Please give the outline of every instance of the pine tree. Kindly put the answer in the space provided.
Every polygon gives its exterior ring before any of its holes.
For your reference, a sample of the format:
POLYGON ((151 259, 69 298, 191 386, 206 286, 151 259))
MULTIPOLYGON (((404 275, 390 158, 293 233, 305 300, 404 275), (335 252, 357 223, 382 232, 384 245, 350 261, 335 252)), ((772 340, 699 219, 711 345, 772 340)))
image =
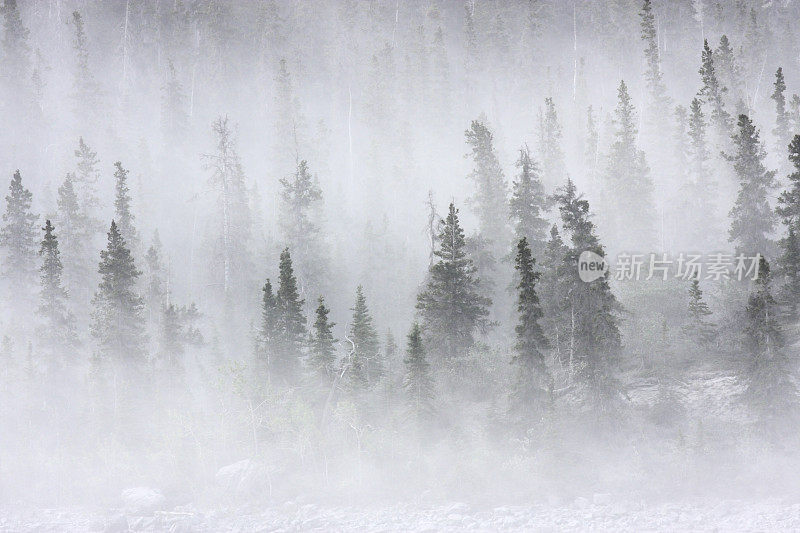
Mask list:
POLYGON ((668 114, 669 102, 663 80, 661 69, 655 21, 650 0, 645 0, 640 14, 641 20, 641 37, 646 47, 644 51, 647 64, 646 78, 654 113, 654 118, 659 121, 665 120, 668 114))
POLYGON ((160 362, 164 365, 164 369, 167 373, 168 383, 174 378, 181 375, 185 370, 184 355, 188 346, 201 346, 204 342, 203 337, 195 323, 201 316, 194 303, 188 306, 180 306, 170 303, 164 305, 162 309, 161 328, 158 351, 160 362))
POLYGON ((57 237, 54 232, 54 228, 49 219, 43 228, 44 236, 40 246, 39 254, 42 258, 42 263, 40 269, 40 301, 38 309, 38 313, 43 320, 40 330, 40 337, 53 357, 60 351, 65 351, 77 344, 77 336, 75 330, 74 318, 67 308, 68 295, 62 283, 62 276, 63 268, 60 258, 59 245, 57 237))
POLYGON ((101 280, 92 302, 93 307, 91 333, 97 344, 100 359, 115 362, 125 362, 134 367, 145 362, 145 345, 144 320, 142 314, 143 302, 136 290, 136 284, 141 272, 136 268, 133 257, 116 225, 113 220, 108 233, 107 249, 100 251, 101 259, 98 270, 101 276, 101 280))
POLYGON ((715 128, 717 135, 723 146, 725 146, 730 135, 731 125, 731 119, 730 115, 725 108, 724 100, 724 96, 727 90, 718 80, 715 69, 714 54, 705 39, 702 55, 702 64, 699 72, 701 76, 702 86, 699 92, 699 96, 711 107, 710 117, 711 121, 715 128))
POLYGON ((333 374, 336 357, 335 341, 332 330, 335 323, 329 321, 328 316, 331 310, 325 306, 323 297, 319 297, 315 320, 309 346, 310 363, 312 368, 316 371, 319 376, 330 378, 333 374))
POLYGON ((451 202, 449 212, 439 235, 439 249, 434 253, 439 260, 430 267, 425 289, 418 295, 417 307, 423 320, 423 325, 428 342, 445 361, 450 362, 460 357, 464 357, 473 344, 475 331, 486 327, 486 319, 491 300, 479 294, 480 280, 475 276, 476 270, 471 259, 466 255, 464 234, 458 222, 458 211, 451 202))
POLYGON ((778 321, 779 315, 776 302, 771 293, 771 276, 768 262, 762 257, 760 262, 758 277, 747 303, 744 331, 744 345, 749 361, 747 376, 748 386, 744 394, 744 399, 754 410, 759 417, 758 423, 768 430, 777 431, 781 428, 791 427, 787 422, 790 417, 796 421, 797 397, 798 392, 793 380, 791 362, 784 349, 785 341, 778 321))
POLYGON ((776 79, 774 83, 774 91, 771 97, 775 101, 776 115, 776 126, 773 132, 777 141, 777 146, 776 148, 778 153, 784 153, 791 141, 791 137, 789 119, 789 115, 786 109, 786 103, 785 92, 786 88, 782 68, 778 67, 776 74, 776 79))
POLYGON ((20 172, 18 169, 13 175, 9 189, 9 194, 6 198, 6 210, 2 217, 3 225, 0 229, 0 246, 4 249, 3 275, 9 282, 16 296, 26 298, 27 289, 34 284, 34 273, 36 269, 36 250, 37 234, 36 223, 38 216, 31 213, 32 193, 23 186, 20 172))
POLYGON ((712 313, 705 301, 703 299, 703 292, 699 284, 699 280, 695 277, 691 282, 689 293, 688 315, 686 324, 683 328, 684 333, 691 339, 699 344, 707 346, 715 339, 716 333, 713 324, 706 320, 712 313))
POLYGON ((789 161, 795 166, 795 171, 788 176, 792 188, 781 193, 779 197, 776 212, 788 229, 788 235, 779 241, 780 253, 778 260, 780 271, 785 280, 781 296, 781 300, 787 304, 789 311, 789 319, 793 321, 797 319, 797 303, 800 298, 800 135, 795 135, 789 147, 789 161))
POLYGON ((516 164, 520 170, 517 179, 513 182, 510 209, 511 220, 515 223, 515 234, 518 239, 525 238, 531 247, 533 257, 540 259, 545 247, 548 224, 543 215, 547 207, 547 198, 540 180, 537 166, 531 157, 527 146, 520 149, 520 154, 516 164))
POLYGON ((749 256, 754 256, 758 253, 771 257, 773 245, 769 238, 775 227, 775 216, 769 204, 768 197, 776 186, 775 171, 768 171, 764 165, 766 153, 759 139, 759 132, 747 115, 740 115, 738 123, 739 132, 733 137, 736 154, 724 156, 732 163, 737 177, 740 183, 740 188, 734 207, 730 210, 731 224, 728 239, 736 244, 737 253, 743 253, 749 256))
POLYGON ((404 358, 405 372, 403 385, 407 395, 408 407, 418 426, 433 417, 434 411, 433 404, 434 392, 433 381, 422 338, 422 332, 420 326, 415 323, 409 333, 405 360, 404 358))
MULTIPOLYGON (((472 121, 470 129, 465 131, 466 140, 471 149, 474 166, 473 170, 468 177, 474 181, 477 188, 473 201, 475 210, 479 220, 479 229, 480 237, 488 242, 490 251, 495 252, 502 250, 507 239, 506 221, 508 220, 507 201, 507 185, 493 145, 493 135, 486 125, 479 121, 472 121)), ((499 257, 498 253, 493 253, 494 257, 499 257)))
POLYGON ((625 84, 623 80, 618 87, 618 103, 615 113, 615 139, 611 147, 605 177, 609 197, 614 199, 615 204, 607 209, 608 223, 612 238, 618 248, 636 250, 650 249, 655 237, 654 221, 656 220, 656 213, 653 201, 653 186, 644 154, 636 145, 637 133, 635 111, 625 84))
POLYGON ((270 279, 267 279, 262 289, 261 317, 256 340, 256 363, 257 371, 270 380, 273 373, 279 370, 276 366, 279 362, 278 345, 280 337, 279 324, 279 314, 277 302, 270 279))
POLYGON ((551 226, 550 235, 541 263, 542 269, 542 277, 537 289, 542 304, 543 316, 541 323, 549 344, 553 347, 556 357, 561 364, 568 364, 568 358, 570 346, 568 341, 572 322, 568 299, 572 276, 573 266, 568 264, 569 247, 564 243, 556 225, 551 226))
POLYGON ((547 402, 551 380, 545 363, 543 351, 549 346, 539 321, 544 318, 537 293, 537 287, 541 274, 535 270, 536 262, 524 237, 518 241, 515 268, 519 277, 517 306, 519 321, 515 328, 516 336, 515 354, 511 361, 517 368, 517 381, 512 396, 512 400, 519 412, 540 411, 547 402))
POLYGON ((152 242, 144 257, 146 270, 146 304, 151 320, 163 306, 165 293, 163 276, 162 253, 162 246, 159 235, 158 230, 154 230, 152 242))
POLYGON ((135 218, 131 209, 131 200, 130 191, 127 185, 127 178, 129 171, 122 167, 121 162, 117 161, 114 165, 116 169, 114 176, 115 178, 115 199, 114 203, 115 211, 115 217, 118 229, 131 251, 138 251, 140 244, 139 239, 134 224, 135 218))
POLYGON ((357 388, 364 385, 371 386, 375 384, 382 375, 384 370, 381 358, 378 335, 373 324, 373 320, 366 303, 366 298, 363 292, 363 287, 359 285, 356 291, 356 299, 352 309, 353 313, 351 325, 349 331, 349 337, 354 346, 350 364, 352 368, 349 373, 353 387, 357 388))
POLYGON ((304 159, 298 164, 296 172, 289 178, 280 179, 281 190, 280 219, 279 224, 286 243, 292 251, 298 279, 303 294, 319 294, 327 287, 328 259, 320 226, 322 215, 322 192, 316 178, 312 176, 304 159))
POLYGON ((542 178, 544 183, 551 187, 564 182, 567 178, 567 170, 561 145, 562 139, 562 130, 558 118, 553 99, 549 97, 545 99, 545 110, 539 110, 539 150, 542 167, 542 178))

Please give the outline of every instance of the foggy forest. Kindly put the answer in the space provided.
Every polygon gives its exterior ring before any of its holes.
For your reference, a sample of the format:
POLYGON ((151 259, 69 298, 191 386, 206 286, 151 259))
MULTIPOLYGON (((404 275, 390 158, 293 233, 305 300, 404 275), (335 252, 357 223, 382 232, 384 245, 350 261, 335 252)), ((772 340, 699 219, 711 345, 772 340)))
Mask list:
POLYGON ((800 4, 792 0, 0 0, 0 531, 458 531, 655 530, 790 531, 800 529, 800 123, 800 4))

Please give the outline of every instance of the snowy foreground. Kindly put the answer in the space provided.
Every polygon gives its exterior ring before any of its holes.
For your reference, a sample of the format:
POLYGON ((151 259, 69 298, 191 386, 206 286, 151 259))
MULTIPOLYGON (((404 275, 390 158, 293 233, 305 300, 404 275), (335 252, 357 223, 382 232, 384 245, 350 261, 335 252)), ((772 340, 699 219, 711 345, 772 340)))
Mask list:
POLYGON ((130 531, 208 532, 237 531, 570 531, 590 530, 598 531, 800 531, 800 503, 790 503, 773 500, 750 502, 731 500, 700 500, 650 505, 628 502, 615 502, 607 495, 595 495, 592 501, 580 497, 568 506, 519 506, 479 508, 460 503, 430 507, 403 505, 370 508, 328 507, 289 502, 276 507, 230 509, 207 511, 194 508, 177 508, 171 511, 158 511, 139 514, 115 510, 96 512, 64 509, 52 510, 0 510, 0 532, 35 531, 121 532, 130 531))

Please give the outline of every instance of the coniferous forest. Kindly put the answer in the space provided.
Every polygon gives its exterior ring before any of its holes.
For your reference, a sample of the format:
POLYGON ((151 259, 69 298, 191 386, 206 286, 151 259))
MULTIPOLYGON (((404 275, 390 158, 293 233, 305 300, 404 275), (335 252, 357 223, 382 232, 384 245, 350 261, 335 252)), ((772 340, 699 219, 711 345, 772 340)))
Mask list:
POLYGON ((285 0, 0 0, 0 356, 0 531, 523 530, 795 530, 800 528, 800 45, 798 2, 745 0, 285 0))

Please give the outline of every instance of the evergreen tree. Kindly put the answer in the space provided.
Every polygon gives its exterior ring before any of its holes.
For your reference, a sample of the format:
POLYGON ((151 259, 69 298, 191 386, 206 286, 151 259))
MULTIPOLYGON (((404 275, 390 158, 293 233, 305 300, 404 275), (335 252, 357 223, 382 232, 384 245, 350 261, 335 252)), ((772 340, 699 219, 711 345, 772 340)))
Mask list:
POLYGON ((542 166, 542 180, 549 186, 562 183, 567 179, 567 170, 561 145, 562 139, 562 130, 558 118, 553 99, 548 97, 545 101, 545 109, 539 111, 539 149, 542 166))
POLYGON ((407 396, 408 407, 418 425, 431 418, 434 412, 433 404, 434 392, 433 381, 422 338, 422 332, 420 326, 415 323, 409 333, 405 360, 404 358, 405 372, 403 383, 407 396))
POLYGON ((716 206, 714 200, 717 196, 717 185, 713 178, 710 166, 710 154, 707 141, 706 130, 706 124, 700 100, 695 98, 691 102, 688 129, 689 142, 688 151, 689 158, 688 165, 690 179, 686 193, 689 221, 689 232, 692 243, 705 249, 710 248, 716 243, 713 241, 715 233, 714 229, 719 227, 716 216, 716 206))
POLYGON ((216 143, 216 153, 205 156, 207 167, 211 172, 210 182, 219 191, 218 204, 219 208, 218 231, 215 245, 222 278, 219 284, 222 288, 222 297, 227 311, 237 302, 236 295, 241 294, 248 286, 247 280, 251 264, 251 256, 248 244, 251 236, 251 217, 244 172, 237 150, 234 136, 229 126, 227 117, 218 117, 211 126, 216 143))
POLYGON ((92 302, 93 307, 91 333, 97 344, 100 359, 128 363, 132 366, 141 365, 145 360, 145 347, 144 320, 142 314, 143 302, 136 290, 136 284, 141 272, 136 268, 133 257, 116 225, 115 221, 111 222, 106 249, 100 252, 101 258, 98 271, 101 276, 101 280, 92 302))
POLYGON ((335 323, 329 321, 328 317, 330 309, 325 306, 323 297, 319 297, 316 312, 316 316, 310 341, 309 351, 311 367, 321 376, 326 377, 331 377, 334 371, 334 367, 336 360, 335 340, 332 331, 332 329, 335 323))
POLYGON ((536 262, 524 237, 518 241, 515 268, 519 277, 517 306, 519 321, 515 329, 516 337, 515 354, 511 361, 517 368, 517 383, 512 395, 512 401, 520 412, 540 411, 545 405, 551 389, 551 380, 545 363, 543 350, 549 347, 539 321, 544 318, 537 293, 537 287, 541 274, 535 270, 536 262))
POLYGON ((569 334, 571 330, 572 319, 568 299, 570 286, 572 278, 573 265, 567 264, 570 249, 563 241, 555 223, 550 230, 550 236, 541 262, 542 266, 542 275, 538 291, 542 305, 543 315, 541 323, 549 344, 554 348, 555 355, 561 364, 568 363, 569 345, 569 334))
POLYGON ((713 53, 713 58, 714 70, 718 79, 718 83, 720 87, 724 88, 722 98, 727 109, 735 109, 738 114, 746 113, 748 108, 745 102, 746 97, 743 80, 745 79, 741 69, 736 59, 728 38, 725 34, 720 37, 720 43, 718 47, 713 53))
POLYGON ((131 251, 135 251, 139 249, 139 239, 134 224, 135 218, 131 209, 131 200, 130 191, 127 185, 127 178, 129 171, 122 167, 121 162, 118 161, 114 163, 116 170, 114 175, 115 179, 115 199, 114 203, 115 211, 115 217, 118 229, 131 251))
POLYGON ((473 344, 475 331, 486 327, 486 319, 491 300, 478 294, 480 282, 476 275, 476 269, 471 259, 466 255, 464 234, 458 222, 458 211, 451 202, 449 212, 439 235, 439 249, 434 252, 439 261, 430 267, 425 289, 418 295, 417 306, 423 320, 423 326, 430 346, 434 346, 438 354, 449 363, 460 357, 464 357, 473 344))
POLYGON ((278 71, 275 78, 275 100, 274 104, 276 112, 275 140, 273 145, 274 159, 278 168, 288 170, 300 160, 300 154, 305 152, 306 140, 305 121, 300 110, 300 104, 296 94, 293 80, 289 72, 286 60, 281 58, 278 65, 278 71))
POLYGON ((327 285, 328 259, 319 223, 322 218, 322 192, 316 178, 312 176, 304 159, 298 164, 296 172, 289 178, 280 179, 281 191, 281 214, 279 225, 289 248, 293 251, 293 257, 299 283, 303 294, 311 294, 323 292, 327 285))
MULTIPOLYGON (((0 68, 3 72, 1 89, 4 95, 4 106, 7 116, 27 107, 29 95, 30 57, 30 48, 28 43, 29 31, 24 25, 20 15, 16 0, 5 0, 0 10, 4 20, 3 25, 2 54, 0 54, 0 68)), ((15 121, 10 120, 7 125, 12 128, 15 121)))
POLYGON ((699 92, 699 96, 711 107, 710 118, 711 122, 715 127, 719 139, 724 147, 729 137, 731 128, 731 119, 730 115, 725 108, 724 100, 724 96, 727 90, 719 81, 716 72, 713 52, 709 46, 707 40, 705 40, 702 55, 702 64, 699 72, 701 76, 702 86, 699 92))
POLYGON ((768 171, 764 165, 766 153, 759 139, 759 132, 748 116, 740 114, 738 124, 739 131, 733 138, 735 154, 725 156, 733 165, 740 187, 734 207, 730 210, 731 224, 728 239, 736 244, 737 253, 743 253, 749 256, 754 256, 758 253, 768 256, 772 255, 772 243, 768 237, 775 230, 775 216, 769 204, 768 197, 776 186, 775 171, 768 171))
POLYGON ((79 137, 78 149, 73 152, 77 160, 77 170, 72 179, 80 205, 87 229, 91 228, 93 232, 99 231, 100 221, 96 218, 96 214, 100 207, 100 202, 98 198, 96 189, 100 174, 97 153, 91 149, 81 136, 79 137))
POLYGON ((545 246, 548 223, 542 216, 547 207, 547 199, 539 175, 537 166, 531 157, 527 146, 520 149, 520 154, 516 164, 519 169, 518 177, 513 183, 510 205, 511 220, 515 223, 515 232, 518 239, 525 238, 530 245, 534 258, 540 258, 545 246))
POLYGON ((716 337, 716 333, 713 324, 706 320, 712 313, 705 301, 703 299, 703 292, 699 285, 699 281, 696 276, 691 282, 689 290, 688 319, 686 324, 683 329, 684 333, 691 339, 699 344, 708 346, 716 337))
POLYGON ((599 136, 597 128, 597 124, 592 106, 588 106, 587 110, 586 137, 584 158, 585 156, 585 165, 592 188, 596 188, 596 183, 598 171, 599 147, 599 136))
POLYGON ((661 70, 657 35, 654 17, 650 0, 645 0, 640 14, 641 20, 641 37, 646 47, 644 51, 647 64, 646 78, 655 117, 658 121, 665 120, 668 114, 669 102, 664 84, 661 70))
POLYGON ((771 276, 768 262, 762 256, 758 276, 747 304, 744 331, 744 347, 749 357, 747 372, 748 386, 744 394, 744 399, 755 411, 759 418, 758 423, 771 431, 791 427, 787 422, 790 417, 796 421, 797 397, 798 392, 793 380, 791 361, 784 350, 785 340, 778 321, 779 315, 776 302, 771 293, 771 276))
POLYGON ((31 214, 32 193, 23 186, 20 172, 18 169, 13 175, 6 200, 6 210, 2 217, 3 225, 0 229, 0 245, 4 251, 3 269, 2 274, 9 282, 16 296, 25 298, 28 288, 34 284, 34 273, 36 269, 36 238, 37 232, 36 225, 37 215, 31 214))
POLYGON ((164 138, 168 143, 173 145, 182 143, 185 134, 188 128, 188 117, 185 108, 185 96, 183 87, 178 78, 177 73, 172 60, 168 60, 168 67, 167 80, 162 89, 161 114, 161 125, 164 138))
POLYGON ((195 323, 201 316, 194 303, 189 306, 180 306, 170 303, 163 306, 162 310, 161 327, 158 356, 165 369, 169 380, 185 372, 184 356, 188 346, 201 346, 204 342, 203 337, 195 323))
POLYGON ((621 342, 618 324, 618 317, 621 307, 610 289, 608 274, 590 283, 581 281, 576 267, 579 255, 584 251, 591 251, 603 257, 604 251, 596 234, 594 225, 590 218, 588 202, 579 195, 573 182, 569 179, 566 185, 555 195, 564 228, 571 236, 571 244, 564 260, 564 268, 568 270, 567 278, 566 305, 569 318, 568 351, 565 355, 569 369, 588 385, 594 407, 601 411, 608 411, 618 387, 615 376, 621 342))
MULTIPOLYGON (((489 243, 489 251, 496 252, 504 248, 507 235, 506 223, 508 219, 507 204, 507 187, 502 170, 493 145, 493 135, 485 124, 476 120, 471 123, 470 129, 465 131, 466 140, 471 149, 474 166, 473 170, 468 177, 474 181, 477 188, 473 201, 475 210, 479 220, 479 230, 480 236, 489 243)), ((498 257, 498 253, 493 253, 494 257, 498 257)))
POLYGON ((44 236, 40 246, 39 254, 42 258, 42 263, 40 269, 40 300, 38 312, 43 321, 40 331, 40 337, 53 356, 61 350, 65 350, 76 345, 77 341, 74 322, 74 318, 67 308, 67 291, 63 288, 62 277, 63 267, 60 258, 58 239, 54 232, 54 228, 49 219, 43 228, 44 236))
POLYGON ((784 153, 791 141, 790 124, 789 114, 786 109, 786 103, 785 92, 786 88, 782 68, 778 67, 776 74, 776 79, 774 83, 774 91, 771 96, 775 103, 776 113, 776 126, 773 132, 777 141, 777 153, 784 153))
POLYGON ((349 336, 354 346, 351 363, 352 367, 350 374, 353 386, 367 385, 372 386, 380 379, 384 370, 381 358, 378 334, 373 324, 373 320, 366 303, 366 299, 363 292, 363 287, 359 285, 356 291, 356 300, 352 309, 353 313, 349 336))
POLYGON ((162 257, 162 245, 159 236, 158 230, 154 230, 152 242, 145 255, 146 279, 146 304, 151 320, 161 308, 164 302, 165 291, 164 287, 162 257))
POLYGON ((615 204, 607 209, 608 224, 613 240, 620 249, 642 250, 650 249, 655 237, 654 221, 656 220, 656 213, 653 201, 653 186, 643 151, 639 149, 636 142, 637 134, 635 111, 625 84, 623 80, 618 87, 618 103, 615 113, 615 139, 611 147, 605 176, 609 197, 614 199, 615 204))
POLYGON ((304 302, 299 296, 296 277, 295 279, 289 248, 285 248, 280 255, 279 272, 279 287, 275 297, 275 302, 277 314, 275 353, 277 359, 274 364, 278 374, 288 378, 294 377, 298 369, 306 334, 306 321, 302 310, 304 302))
POLYGON ((73 299, 80 303, 79 308, 85 307, 88 303, 92 293, 93 275, 90 256, 93 228, 81 207, 74 186, 74 174, 68 173, 58 191, 55 221, 59 228, 64 280, 73 299))
POLYGON ((778 260, 781 273, 785 280, 781 296, 781 300, 787 304, 789 311, 789 319, 793 321, 797 319, 797 303, 800 298, 800 135, 795 135, 789 147, 789 160, 795 166, 795 171, 788 176, 791 185, 790 189, 782 192, 778 199, 778 205, 775 210, 789 230, 787 236, 779 241, 780 253, 778 260))
POLYGON ((279 314, 277 302, 270 279, 267 279, 262 289, 261 317, 256 340, 256 364, 258 372, 263 372, 267 379, 271 379, 272 373, 279 369, 275 366, 279 363, 277 350, 280 337, 279 326, 279 314))
POLYGON ((76 122, 83 128, 95 126, 100 108, 100 91, 89 64, 89 56, 87 38, 84 28, 84 23, 80 13, 76 11, 71 15, 75 26, 75 38, 73 46, 76 54, 76 63, 73 80, 73 97, 75 105, 76 122))

